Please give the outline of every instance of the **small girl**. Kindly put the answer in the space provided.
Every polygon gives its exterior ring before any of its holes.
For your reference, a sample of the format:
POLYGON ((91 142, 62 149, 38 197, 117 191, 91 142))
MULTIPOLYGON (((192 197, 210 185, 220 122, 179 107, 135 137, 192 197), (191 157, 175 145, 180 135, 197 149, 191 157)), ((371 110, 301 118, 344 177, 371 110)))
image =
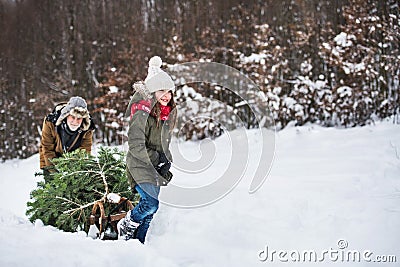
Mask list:
POLYGON ((151 221, 159 206, 158 196, 160 191, 160 186, 166 186, 173 176, 170 170, 172 160, 169 148, 172 130, 176 119, 176 113, 173 95, 175 88, 174 83, 169 75, 161 69, 162 61, 160 57, 156 56, 150 59, 149 63, 148 74, 144 82, 137 82, 133 86, 136 92, 129 104, 130 118, 128 134, 128 144, 129 148, 126 159, 128 180, 132 189, 140 194, 140 200, 137 206, 132 210, 128 212, 125 218, 118 223, 118 229, 120 238, 127 240, 135 238, 144 244, 146 235, 151 221))

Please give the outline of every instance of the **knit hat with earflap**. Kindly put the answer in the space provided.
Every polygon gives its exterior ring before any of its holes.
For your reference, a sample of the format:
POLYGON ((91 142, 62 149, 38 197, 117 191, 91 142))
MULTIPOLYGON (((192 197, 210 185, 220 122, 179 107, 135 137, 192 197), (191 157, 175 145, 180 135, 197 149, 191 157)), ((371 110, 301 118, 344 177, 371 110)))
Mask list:
POLYGON ((153 93, 160 90, 168 90, 175 91, 175 85, 172 79, 166 72, 161 69, 162 63, 162 59, 158 56, 153 56, 149 61, 148 74, 144 82, 145 85, 147 90, 151 93, 153 93))
POLYGON ((61 113, 59 117, 56 122, 56 126, 60 125, 64 119, 68 117, 69 114, 78 118, 83 118, 82 124, 81 127, 83 130, 88 130, 90 125, 90 117, 89 113, 87 109, 87 104, 85 100, 81 97, 77 96, 73 96, 75 97, 71 97, 67 104, 61 109, 61 113))

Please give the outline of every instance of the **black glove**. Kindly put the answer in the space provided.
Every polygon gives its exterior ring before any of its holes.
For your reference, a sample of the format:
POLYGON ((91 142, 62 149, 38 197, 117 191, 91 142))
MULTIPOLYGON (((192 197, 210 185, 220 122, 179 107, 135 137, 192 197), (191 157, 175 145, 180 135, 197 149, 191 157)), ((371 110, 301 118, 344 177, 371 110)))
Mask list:
POLYGON ((159 156, 159 163, 156 168, 157 172, 162 176, 165 177, 171 167, 171 162, 169 161, 164 153, 160 153, 159 156))
POLYGON ((166 153, 160 152, 159 155, 159 162, 158 166, 159 166, 161 165, 159 164, 170 163, 168 159, 165 154, 166 153))
POLYGON ((156 169, 161 176, 165 177, 169 170, 171 166, 171 163, 169 162, 167 163, 166 163, 161 166, 156 168, 156 169))

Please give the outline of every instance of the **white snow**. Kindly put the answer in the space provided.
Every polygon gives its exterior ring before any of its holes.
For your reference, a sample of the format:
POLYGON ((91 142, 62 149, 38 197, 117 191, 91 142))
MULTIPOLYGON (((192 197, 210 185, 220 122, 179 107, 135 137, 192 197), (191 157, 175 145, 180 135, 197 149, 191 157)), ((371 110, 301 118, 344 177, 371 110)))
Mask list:
POLYGON ((341 98, 348 96, 350 97, 352 94, 352 89, 350 87, 346 86, 342 86, 337 89, 337 93, 339 94, 341 98))
POLYGON ((119 89, 118 87, 114 86, 109 86, 110 93, 118 93, 119 89))
POLYGON ((121 127, 121 126, 118 122, 114 121, 110 124, 110 127, 115 128, 117 129, 121 127))
POLYGON ((265 60, 267 57, 267 55, 262 53, 260 54, 253 53, 249 56, 243 56, 242 54, 241 59, 242 59, 244 63, 261 63, 259 62, 263 61, 265 65, 265 60))
POLYGON ((365 64, 363 62, 356 64, 349 62, 343 62, 343 63, 342 67, 346 74, 354 73, 356 72, 360 72, 366 69, 365 64))
POLYGON ((192 87, 185 85, 182 88, 182 90, 184 94, 184 96, 189 97, 187 96, 191 96, 194 99, 200 99, 201 97, 201 95, 196 92, 193 87, 192 87))
POLYGON ((114 193, 111 193, 107 194, 107 200, 111 202, 112 203, 119 203, 121 199, 121 198, 118 194, 114 193))
MULTIPOLYGON (((227 196, 210 205, 193 209, 181 209, 162 204, 152 223, 145 246, 135 240, 125 241, 108 241, 94 240, 83 233, 66 233, 40 223, 31 224, 25 215, 26 203, 39 178, 34 176, 34 172, 38 171, 39 159, 37 154, 25 160, 13 160, 0 164, 0 266, 38 266, 42 267, 63 266, 180 266, 184 267, 219 266, 398 266, 400 259, 400 127, 387 121, 368 126, 345 129, 324 128, 313 125, 298 127, 289 126, 276 134, 276 145, 275 158, 269 176, 260 189, 253 194, 247 192, 253 175, 247 170, 242 180, 227 196), (337 257, 348 251, 360 251, 373 260, 380 256, 396 256, 396 263, 367 262, 363 258, 358 262, 346 262, 337 257), (333 257, 327 254, 322 262, 293 262, 298 255, 311 250, 315 251, 320 259, 325 251, 340 251, 333 257)), ((182 143, 178 149, 192 161, 208 151, 216 151, 215 159, 203 175, 204 181, 200 180, 201 174, 191 175, 175 170, 174 184, 210 183, 224 171, 229 160, 229 135, 225 134, 216 140, 182 143)), ((257 154, 261 141, 256 130, 247 131, 249 154, 257 154)), ((249 170, 259 163, 252 161, 248 165, 249 170)), ((162 195, 168 187, 161 190, 162 195)))
POLYGON ((345 33, 346 32, 341 32, 341 33, 337 35, 334 39, 334 40, 336 43, 338 45, 342 47, 348 47, 353 45, 353 42, 350 40, 356 40, 356 37, 354 35, 345 33))
POLYGON ((286 97, 284 100, 285 105, 290 109, 294 109, 293 108, 297 102, 296 101, 295 99, 290 97, 286 97))

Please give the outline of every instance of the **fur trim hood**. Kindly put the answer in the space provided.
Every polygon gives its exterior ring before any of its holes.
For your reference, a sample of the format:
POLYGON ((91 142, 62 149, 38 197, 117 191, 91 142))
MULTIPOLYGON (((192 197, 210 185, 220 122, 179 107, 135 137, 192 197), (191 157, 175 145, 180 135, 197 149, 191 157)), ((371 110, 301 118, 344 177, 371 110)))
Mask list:
POLYGON ((142 81, 140 81, 135 83, 134 82, 133 86, 132 86, 135 92, 136 93, 140 95, 136 96, 136 94, 135 94, 135 98, 141 98, 144 100, 148 100, 153 98, 152 94, 150 91, 142 81))
POLYGON ((61 110, 60 115, 55 124, 56 126, 61 125, 62 121, 68 117, 69 114, 78 118, 83 118, 81 126, 81 129, 85 131, 89 130, 91 122, 90 115, 87 109, 87 105, 85 100, 82 98, 77 96, 75 97, 71 97, 71 98, 66 105, 58 106, 56 111, 61 110))

